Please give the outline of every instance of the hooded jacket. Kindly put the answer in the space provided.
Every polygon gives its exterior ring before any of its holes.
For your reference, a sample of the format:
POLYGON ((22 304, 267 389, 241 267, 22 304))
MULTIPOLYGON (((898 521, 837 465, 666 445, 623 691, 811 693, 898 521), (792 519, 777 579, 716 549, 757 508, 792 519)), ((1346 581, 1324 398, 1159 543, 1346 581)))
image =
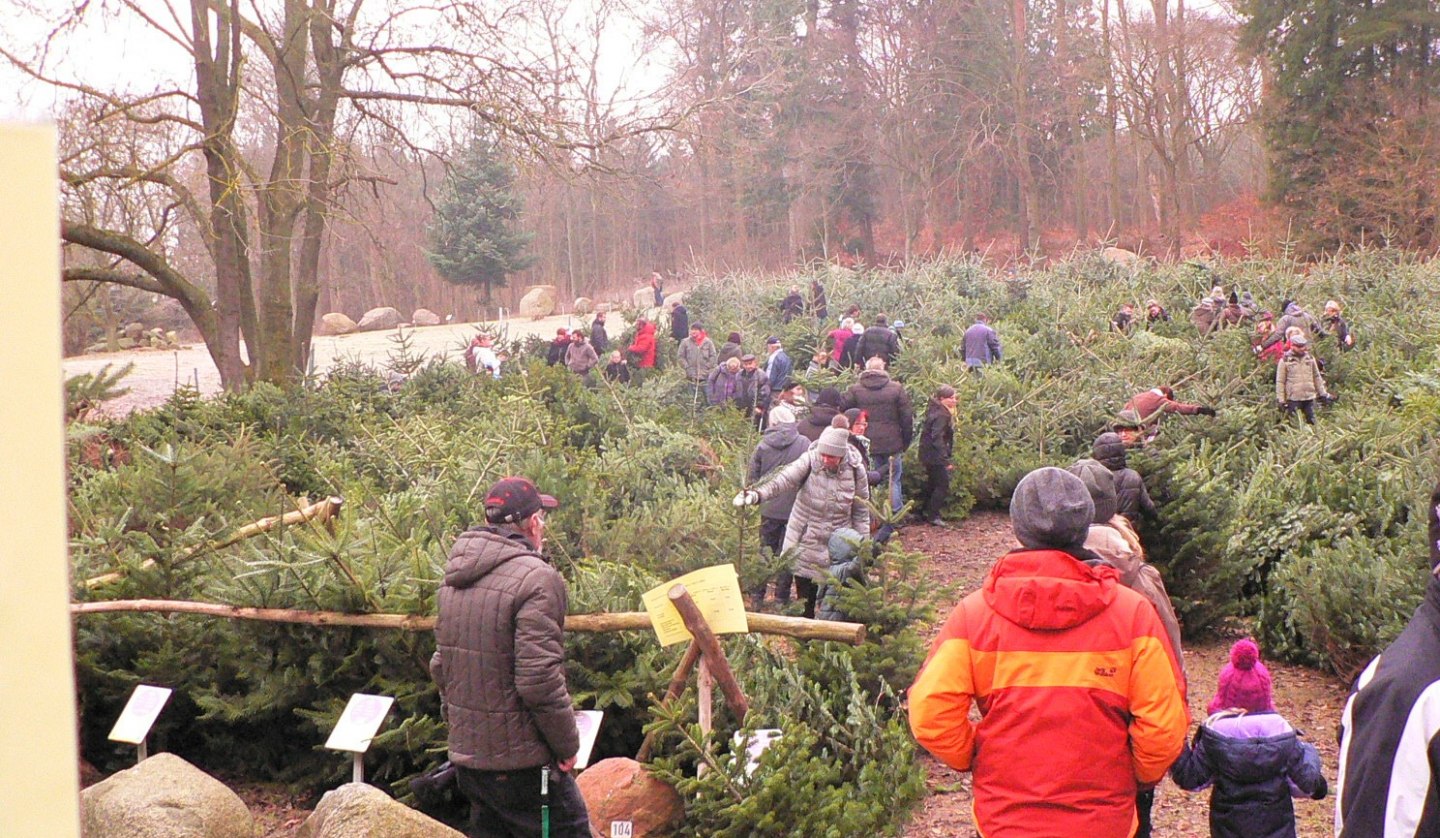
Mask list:
POLYGON ((869 327, 862 333, 858 349, 859 359, 862 363, 873 357, 879 356, 884 359, 888 367, 899 353, 900 349, 898 337, 887 325, 876 324, 869 327))
POLYGON ((1225 712, 1207 719, 1197 732, 1192 745, 1184 751, 1171 770, 1171 778, 1183 789, 1194 791, 1213 783, 1209 819, 1212 838, 1297 838, 1292 797, 1302 795, 1318 800, 1327 794, 1327 784, 1316 748, 1300 739, 1293 727, 1276 713, 1236 715, 1225 712))
POLYGON ((911 445, 914 431, 914 419, 911 401, 903 386, 892 380, 888 372, 881 370, 865 370, 858 376, 858 381, 846 390, 841 405, 842 411, 857 407, 868 413, 869 425, 867 434, 871 442, 872 455, 887 456, 901 453, 911 445))
POLYGON ((636 364, 640 368, 654 368, 656 357, 656 325, 652 322, 646 321, 639 324, 634 340, 627 350, 639 356, 636 364))
POLYGON ((963 337, 964 362, 971 367, 976 367, 1002 360, 1002 348, 997 332, 986 323, 976 322, 965 331, 963 337))
POLYGON ((588 374, 593 368, 599 364, 599 358, 594 348, 587 342, 575 341, 570 344, 565 353, 565 365, 572 372, 583 376, 588 374))
POLYGON ((677 355, 685 375, 693 381, 703 381, 718 362, 718 351, 713 341, 702 330, 699 334, 699 342, 688 336, 680 342, 677 355))
POLYGON ((688 336, 689 328, 689 320, 688 309, 682 304, 678 304, 671 310, 670 319, 671 334, 673 339, 678 342, 683 340, 688 336))
POLYGON ((840 592, 852 581, 865 585, 864 569, 859 550, 859 545, 864 537, 853 530, 843 528, 834 532, 828 541, 830 564, 826 581, 821 585, 817 593, 817 607, 816 618, 822 620, 845 621, 850 617, 840 609, 840 592))
POLYGON ((796 492, 796 498, 789 517, 782 547, 785 551, 796 549, 793 568, 795 574, 814 581, 821 581, 829 564, 828 540, 836 530, 847 527, 861 533, 869 533, 870 517, 868 508, 869 488, 865 464, 853 448, 848 448, 846 458, 834 474, 824 469, 818 447, 812 445, 803 456, 783 468, 755 489, 762 503, 787 492, 796 492))
POLYGON ((1335 828, 1336 838, 1369 838, 1389 834, 1389 827, 1404 828, 1404 834, 1431 838, 1440 834, 1440 579, 1433 573, 1440 565, 1440 486, 1435 487, 1429 502, 1430 577, 1421 603, 1401 634, 1374 659, 1356 680, 1342 714, 1335 828))
POLYGON ((812 442, 818 441, 820 435, 826 428, 830 427, 834 416, 840 412, 838 406, 834 406, 817 403, 811 406, 809 415, 799 422, 797 429, 801 436, 812 442))
POLYGON ((578 750, 578 734, 564 672, 563 624, 568 606, 564 579, 514 529, 486 527, 462 532, 451 549, 442 586, 438 589, 437 650, 430 667, 441 693, 449 726, 449 759, 457 765, 481 771, 502 771, 536 767, 572 757, 578 750))
POLYGON ((1127 467, 1126 449, 1118 434, 1105 432, 1097 438, 1092 448, 1092 457, 1114 472, 1118 512, 1133 523, 1141 512, 1153 516, 1156 508, 1145 487, 1142 477, 1133 469, 1127 467))
POLYGON ((953 769, 973 772, 975 826, 987 838, 1031 838, 1035 836, 1130 836, 1137 826, 1135 800, 1138 784, 1156 784, 1181 751, 1188 723, 1179 672, 1167 651, 1164 630, 1153 608, 1138 594, 1121 586, 1114 568, 1088 565, 1057 549, 1013 551, 995 563, 982 589, 964 598, 950 615, 909 692, 910 726, 918 742, 953 769), (970 722, 972 700, 983 713, 979 723, 970 722))
POLYGON ((949 465, 952 459, 954 426, 953 415, 948 408, 933 396, 928 404, 926 414, 922 424, 919 448, 919 460, 923 465, 940 467, 949 465))
POLYGON ((592 322, 590 333, 590 343, 596 354, 602 356, 609 350, 609 336, 606 330, 605 322, 598 319, 592 322))
POLYGON ((1277 401, 1308 401, 1329 398, 1326 386, 1314 355, 1309 352, 1301 354, 1292 350, 1285 353, 1277 365, 1275 390, 1277 401))
MULTIPOLYGON (((799 435, 795 423, 774 424, 763 433, 761 440, 752 453, 747 473, 747 482, 754 483, 803 456, 809 448, 810 441, 799 435)), ((795 491, 777 493, 760 507, 761 517, 773 520, 784 520, 789 519, 796 495, 795 491)))
POLYGON ((740 342, 726 341, 720 348, 716 359, 717 363, 723 363, 732 357, 738 359, 742 358, 745 353, 740 342))
POLYGON ((1325 334, 1322 324, 1312 315, 1305 311, 1296 302, 1290 302, 1283 310, 1282 316, 1276 321, 1275 329, 1262 343, 1262 347, 1267 347, 1284 338, 1287 329, 1293 326, 1297 326, 1301 328, 1308 339, 1312 341, 1325 334))

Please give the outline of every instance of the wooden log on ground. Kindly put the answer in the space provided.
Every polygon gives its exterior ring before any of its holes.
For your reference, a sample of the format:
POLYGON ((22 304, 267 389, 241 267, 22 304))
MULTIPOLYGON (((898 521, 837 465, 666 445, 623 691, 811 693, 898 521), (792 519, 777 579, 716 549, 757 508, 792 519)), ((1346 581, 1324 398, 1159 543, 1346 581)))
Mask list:
MULTIPOLYGON (((282 515, 267 517, 241 527, 225 537, 199 546, 182 555, 176 563, 186 561, 202 553, 220 549, 268 531, 279 526, 292 526, 312 521, 328 522, 338 514, 343 504, 343 498, 332 496, 319 502, 282 515)), ((84 586, 88 590, 118 581, 126 575, 122 570, 86 579, 84 586)), ((144 570, 155 566, 154 559, 148 559, 139 566, 144 570)))
MULTIPOLYGON (((289 609, 270 609, 190 601, 139 599, 71 603, 71 614, 128 612, 187 613, 227 618, 316 625, 340 625, 420 631, 434 630, 435 618, 430 616, 369 613, 360 614, 289 609)), ((803 640, 823 640, 858 645, 864 641, 866 629, 863 624, 815 620, 779 615, 750 613, 747 617, 751 633, 785 636, 803 640)), ((567 615, 565 622, 565 630, 584 633, 602 633, 614 631, 652 631, 651 620, 645 611, 567 615)))
POLYGON ((700 647, 703 665, 707 666, 709 673, 720 687, 727 704, 738 721, 742 722, 748 711, 748 702, 735 677, 722 648, 700 610, 682 584, 676 584, 670 588, 667 595, 670 602, 675 607, 695 641, 700 647))

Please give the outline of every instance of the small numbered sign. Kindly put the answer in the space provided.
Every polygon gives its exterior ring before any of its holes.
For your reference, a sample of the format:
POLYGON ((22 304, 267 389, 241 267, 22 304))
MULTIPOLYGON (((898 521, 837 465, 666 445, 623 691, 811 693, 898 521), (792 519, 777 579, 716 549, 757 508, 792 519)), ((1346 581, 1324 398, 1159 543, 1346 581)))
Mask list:
POLYGON ((362 694, 353 694, 325 745, 328 749, 362 753, 366 751, 394 701, 393 697, 362 694))
POLYGON ((629 821, 611 821, 610 838, 634 838, 633 822, 629 821))
POLYGON ((153 725, 172 693, 172 689, 141 684, 136 687, 108 737, 112 741, 138 745, 143 743, 153 725))

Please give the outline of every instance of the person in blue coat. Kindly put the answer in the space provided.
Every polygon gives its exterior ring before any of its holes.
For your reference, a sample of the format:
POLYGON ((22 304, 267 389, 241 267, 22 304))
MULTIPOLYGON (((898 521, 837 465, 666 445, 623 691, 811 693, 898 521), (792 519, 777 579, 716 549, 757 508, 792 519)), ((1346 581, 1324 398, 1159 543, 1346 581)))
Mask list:
POLYGON ((1182 788, 1193 792, 1213 786, 1209 822, 1212 838, 1297 838, 1292 796, 1322 800, 1329 791, 1317 750, 1274 710, 1268 673, 1258 659, 1258 648, 1252 639, 1242 639, 1232 647, 1230 663, 1221 671, 1219 691, 1209 707, 1213 714, 1199 727, 1191 743, 1171 768, 1171 778, 1182 788))
POLYGON ((778 393, 782 388, 783 383, 793 375, 794 365, 789 356, 784 350, 779 337, 770 336, 766 342, 766 349, 769 354, 765 366, 766 373, 769 380, 770 388, 773 393, 778 393))

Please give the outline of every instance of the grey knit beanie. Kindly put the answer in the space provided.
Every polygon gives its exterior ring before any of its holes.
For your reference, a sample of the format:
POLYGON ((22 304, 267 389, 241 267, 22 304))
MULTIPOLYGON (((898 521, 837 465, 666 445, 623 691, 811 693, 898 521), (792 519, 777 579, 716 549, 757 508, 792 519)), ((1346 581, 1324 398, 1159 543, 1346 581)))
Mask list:
POLYGON ((825 429, 820 435, 816 445, 820 454, 843 457, 847 455, 848 450, 849 432, 843 428, 830 427, 825 429))
POLYGON ((1095 511, 1093 523, 1102 524, 1107 522, 1116 514, 1118 503, 1114 475, 1106 466, 1091 458, 1078 460, 1066 470, 1081 479, 1090 495, 1095 511))
POLYGON ((1009 504, 1013 530, 1020 543, 1030 549, 1058 549, 1082 547, 1094 517, 1094 505, 1084 483, 1076 476, 1058 468, 1046 467, 1028 473, 1017 486, 1009 504))

